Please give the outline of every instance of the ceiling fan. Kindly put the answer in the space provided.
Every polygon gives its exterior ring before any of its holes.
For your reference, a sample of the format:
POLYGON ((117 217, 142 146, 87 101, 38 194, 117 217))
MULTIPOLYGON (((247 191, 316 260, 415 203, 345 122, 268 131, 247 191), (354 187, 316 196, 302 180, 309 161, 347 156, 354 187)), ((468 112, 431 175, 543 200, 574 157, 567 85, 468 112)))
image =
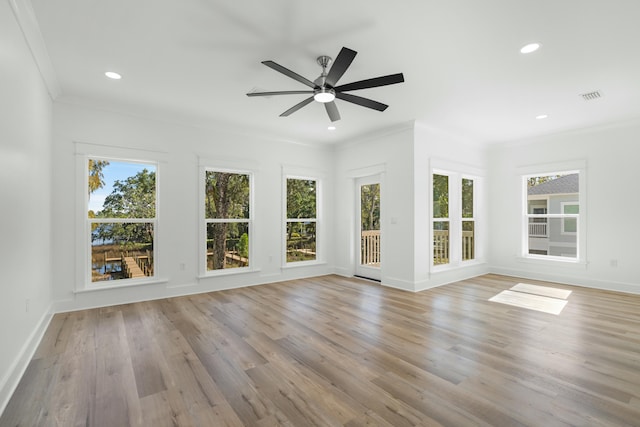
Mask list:
POLYGON ((260 96, 308 94, 312 95, 281 114, 280 117, 286 117, 312 102, 316 101, 324 104, 328 115, 332 123, 340 119, 340 115, 334 100, 336 98, 365 107, 384 112, 388 105, 366 98, 344 92, 401 83, 405 81, 402 73, 373 78, 337 86, 336 84, 346 71, 356 56, 357 52, 343 46, 328 72, 327 67, 331 64, 332 58, 328 56, 321 56, 317 58, 317 62, 322 68, 322 73, 318 78, 312 81, 270 60, 265 61, 261 63, 311 88, 312 90, 265 92, 255 92, 247 93, 248 97, 260 96))

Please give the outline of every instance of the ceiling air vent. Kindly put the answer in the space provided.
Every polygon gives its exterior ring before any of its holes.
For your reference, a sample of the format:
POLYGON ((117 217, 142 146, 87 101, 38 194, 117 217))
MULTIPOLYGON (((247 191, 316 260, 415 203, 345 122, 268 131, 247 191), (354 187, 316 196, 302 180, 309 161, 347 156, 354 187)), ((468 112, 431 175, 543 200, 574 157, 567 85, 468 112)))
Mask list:
POLYGON ((581 97, 586 101, 590 101, 598 99, 602 96, 600 92, 596 90, 591 92, 580 94, 581 97))

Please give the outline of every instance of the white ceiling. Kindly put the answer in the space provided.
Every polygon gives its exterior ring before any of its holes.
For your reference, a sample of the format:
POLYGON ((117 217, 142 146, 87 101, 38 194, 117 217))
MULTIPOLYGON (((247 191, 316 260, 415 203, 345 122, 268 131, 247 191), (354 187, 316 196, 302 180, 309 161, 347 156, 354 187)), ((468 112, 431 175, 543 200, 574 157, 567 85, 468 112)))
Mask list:
POLYGON ((640 118, 640 1, 636 0, 349 0, 134 0, 31 0, 61 90, 60 101, 82 103, 190 123, 228 124, 295 141, 334 143, 415 120, 445 132, 480 143, 503 142, 568 130, 620 122, 640 118), (359 52, 340 84, 403 71, 406 83, 352 92, 391 105, 384 113, 336 100, 343 120, 336 122, 337 130, 328 132, 329 120, 322 105, 314 102, 285 119, 278 116, 307 95, 292 95, 251 99, 244 94, 253 90, 306 90, 305 86, 259 63, 268 58, 312 80, 321 73, 315 57, 325 54, 335 57, 343 45, 359 52), (518 49, 531 41, 541 42, 542 49, 525 56, 518 49), (603 97, 586 103, 578 94, 599 90, 603 97), (110 69, 124 75, 121 81, 108 80, 103 74, 110 69), (535 115, 546 113, 550 118, 536 121, 535 115))

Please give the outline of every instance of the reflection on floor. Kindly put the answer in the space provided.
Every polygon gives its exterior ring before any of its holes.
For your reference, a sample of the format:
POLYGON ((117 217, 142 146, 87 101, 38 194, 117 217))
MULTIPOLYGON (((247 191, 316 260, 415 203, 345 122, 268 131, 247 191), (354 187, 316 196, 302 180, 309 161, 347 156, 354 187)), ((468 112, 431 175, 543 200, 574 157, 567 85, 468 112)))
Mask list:
POLYGON ((559 315, 562 311, 568 302, 567 299, 571 292, 570 290, 535 285, 522 283, 518 283, 508 290, 503 291, 488 300, 491 301, 514 306, 543 312, 551 314, 559 315))

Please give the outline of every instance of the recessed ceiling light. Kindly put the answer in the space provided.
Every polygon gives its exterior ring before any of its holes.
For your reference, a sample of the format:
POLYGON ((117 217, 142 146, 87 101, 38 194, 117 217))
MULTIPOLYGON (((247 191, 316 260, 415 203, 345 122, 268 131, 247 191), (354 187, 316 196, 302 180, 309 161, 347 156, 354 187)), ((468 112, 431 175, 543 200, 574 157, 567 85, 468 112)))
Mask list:
POLYGON ((118 73, 110 71, 106 72, 105 71, 105 76, 111 79, 118 80, 122 78, 122 76, 118 73))
POLYGON ((521 53, 526 54, 534 52, 538 50, 541 46, 541 44, 539 43, 531 43, 522 47, 520 50, 521 53))
POLYGON ((336 127, 334 126, 328 126, 328 128, 326 128, 330 131, 332 131, 336 130, 336 127))
POLYGON ((539 120, 540 120, 548 118, 548 115, 546 114, 541 114, 534 117, 539 120))

